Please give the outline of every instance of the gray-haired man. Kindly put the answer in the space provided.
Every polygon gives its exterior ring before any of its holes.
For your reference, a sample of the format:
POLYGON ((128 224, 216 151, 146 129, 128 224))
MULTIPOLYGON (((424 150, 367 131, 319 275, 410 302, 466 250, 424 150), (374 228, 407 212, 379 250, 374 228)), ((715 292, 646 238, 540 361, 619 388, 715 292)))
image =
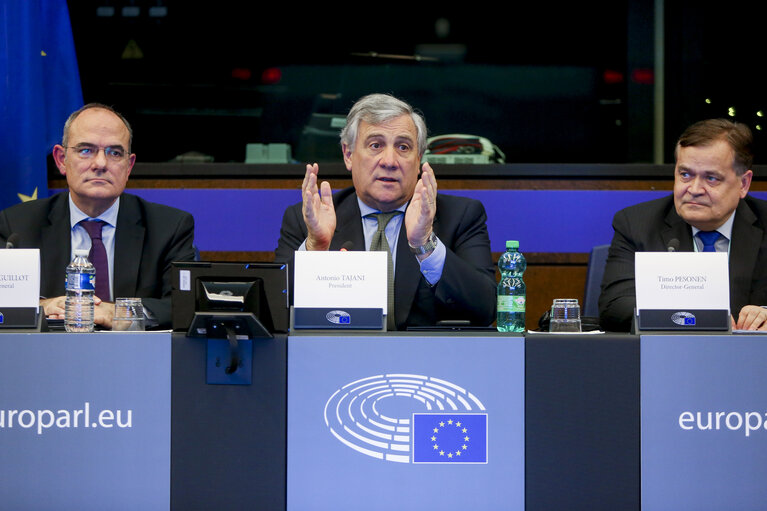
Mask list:
POLYGON ((347 244, 355 250, 368 250, 375 242, 379 214, 386 214, 385 238, 391 253, 394 270, 394 322, 389 328, 404 329, 409 326, 433 325, 442 320, 465 319, 476 325, 489 326, 495 317, 495 270, 491 256, 484 208, 480 202, 466 198, 438 194, 435 174, 428 163, 420 164, 426 145, 426 126, 422 116, 406 103, 389 95, 371 94, 358 100, 348 114, 346 126, 341 134, 341 146, 345 163, 352 176, 353 186, 333 194, 328 182, 318 183, 318 164, 308 165, 302 187, 303 201, 285 211, 275 260, 292 263, 295 250, 337 250, 347 244))

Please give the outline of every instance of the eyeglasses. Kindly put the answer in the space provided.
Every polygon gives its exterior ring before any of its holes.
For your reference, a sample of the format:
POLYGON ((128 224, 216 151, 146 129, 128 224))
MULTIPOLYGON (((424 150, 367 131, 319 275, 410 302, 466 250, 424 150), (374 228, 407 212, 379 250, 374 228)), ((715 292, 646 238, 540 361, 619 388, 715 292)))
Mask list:
POLYGON ((79 144, 75 146, 64 146, 68 149, 73 149, 79 158, 85 160, 89 160, 95 157, 99 152, 103 150, 106 159, 115 162, 121 162, 126 158, 127 154, 126 150, 121 146, 114 146, 100 147, 90 144, 79 144))

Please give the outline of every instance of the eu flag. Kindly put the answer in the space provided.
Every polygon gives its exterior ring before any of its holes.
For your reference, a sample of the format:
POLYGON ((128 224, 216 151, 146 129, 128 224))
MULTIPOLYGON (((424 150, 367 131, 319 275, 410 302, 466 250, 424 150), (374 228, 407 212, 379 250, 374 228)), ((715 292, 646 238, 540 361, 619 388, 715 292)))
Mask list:
POLYGON ((28 198, 47 197, 47 157, 55 143, 60 142, 64 123, 68 115, 84 104, 66 0, 0 0, 0 210, 28 198))
POLYGON ((413 447, 413 463, 487 463, 487 428, 488 422, 486 413, 476 413, 472 414, 462 413, 415 413, 413 417, 412 437, 413 447))

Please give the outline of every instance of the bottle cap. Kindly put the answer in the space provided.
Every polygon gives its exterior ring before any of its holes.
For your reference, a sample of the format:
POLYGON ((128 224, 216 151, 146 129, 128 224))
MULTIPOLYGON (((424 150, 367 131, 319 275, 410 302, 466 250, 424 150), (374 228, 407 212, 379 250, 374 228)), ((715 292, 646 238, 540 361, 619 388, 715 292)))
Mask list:
POLYGON ((86 259, 89 255, 89 250, 85 249, 75 249, 74 253, 77 258, 79 256, 86 257, 86 259))
POLYGON ((515 248, 515 249, 519 248, 519 242, 516 240, 508 240, 506 243, 506 247, 507 249, 511 248, 515 248))

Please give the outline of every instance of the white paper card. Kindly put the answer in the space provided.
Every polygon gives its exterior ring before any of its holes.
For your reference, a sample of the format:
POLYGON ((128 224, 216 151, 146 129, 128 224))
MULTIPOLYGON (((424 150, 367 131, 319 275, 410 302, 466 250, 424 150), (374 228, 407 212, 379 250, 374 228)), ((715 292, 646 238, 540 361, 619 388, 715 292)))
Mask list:
POLYGON ((636 297, 637 310, 648 309, 677 309, 681 308, 700 309, 722 309, 729 310, 729 283, 728 254, 724 252, 639 252, 635 253, 636 297))
MULTIPOLYGON (((39 249, 5 249, 0 251, 0 307, 38 307, 40 296, 40 256, 39 249)), ((62 281, 65 275, 62 268, 62 281)))
POLYGON ((380 308, 387 314, 387 253, 380 251, 296 251, 294 267, 294 307, 327 307, 380 308))

